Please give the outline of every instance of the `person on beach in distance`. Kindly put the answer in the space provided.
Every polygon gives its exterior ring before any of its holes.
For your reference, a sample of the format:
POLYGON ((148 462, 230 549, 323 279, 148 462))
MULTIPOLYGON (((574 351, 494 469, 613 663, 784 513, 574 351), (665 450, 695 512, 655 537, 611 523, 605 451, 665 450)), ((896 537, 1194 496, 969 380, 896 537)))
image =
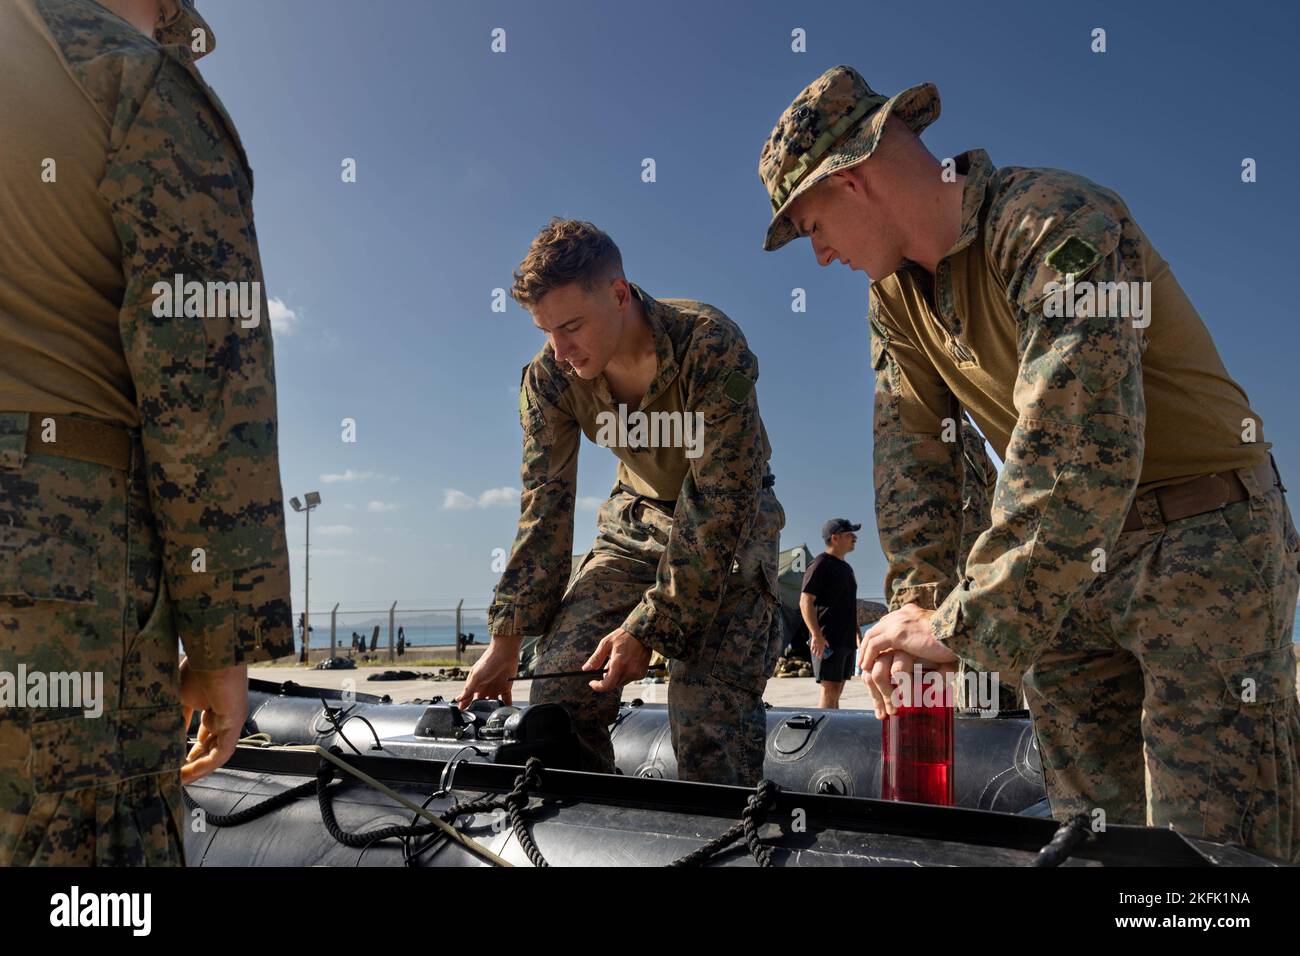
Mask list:
POLYGON ((838 709, 844 683, 854 674, 859 634, 857 623, 857 582, 851 566, 843 559, 855 546, 860 525, 840 518, 828 521, 821 531, 827 549, 815 558, 804 574, 799 608, 810 635, 810 653, 814 677, 820 687, 820 708, 838 709))
POLYGON ((541 634, 537 672, 592 670, 592 675, 534 681, 530 701, 560 703, 569 713, 588 752, 586 770, 614 771, 609 727, 617 715, 622 685, 645 676, 653 650, 671 660, 668 706, 672 739, 681 779, 753 786, 762 775, 767 722, 761 695, 780 651, 776 583, 779 532, 786 518, 772 490, 768 445, 755 394, 758 364, 737 324, 709 305, 690 300, 656 299, 624 277, 620 252, 610 237, 588 222, 554 219, 536 237, 516 277, 513 294, 547 337, 547 344, 523 370, 519 406, 523 437, 521 514, 513 550, 489 611, 489 641, 459 699, 462 707, 483 696, 509 700, 523 635, 541 634), (597 514, 597 541, 570 582, 578 448, 583 433, 619 458, 618 484, 597 514), (626 411, 680 425, 652 443, 626 411), (615 419, 633 426, 611 438, 607 425, 615 419))

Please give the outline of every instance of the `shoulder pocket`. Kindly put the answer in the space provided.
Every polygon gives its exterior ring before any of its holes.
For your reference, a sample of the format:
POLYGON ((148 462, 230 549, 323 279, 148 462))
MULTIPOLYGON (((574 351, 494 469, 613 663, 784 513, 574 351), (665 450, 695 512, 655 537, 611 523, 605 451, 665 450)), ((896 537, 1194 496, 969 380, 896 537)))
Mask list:
POLYGON ((1218 660, 1214 662, 1223 679, 1225 691, 1221 702, 1257 703, 1262 704, 1290 700, 1296 695, 1296 660, 1292 645, 1287 645, 1243 657, 1218 660))
POLYGON ((1097 210, 1085 207, 1072 215, 1045 237, 1025 273, 1026 277, 1018 292, 1017 305, 1029 312, 1040 307, 1054 290, 1072 276, 1074 281, 1079 281, 1091 273, 1101 261, 1110 256, 1118 244, 1122 228, 1115 219, 1097 210))
POLYGON ((94 604, 97 567, 94 552, 68 539, 32 529, 0 525, 0 596, 24 598, 34 601, 50 601, 80 604, 94 604))

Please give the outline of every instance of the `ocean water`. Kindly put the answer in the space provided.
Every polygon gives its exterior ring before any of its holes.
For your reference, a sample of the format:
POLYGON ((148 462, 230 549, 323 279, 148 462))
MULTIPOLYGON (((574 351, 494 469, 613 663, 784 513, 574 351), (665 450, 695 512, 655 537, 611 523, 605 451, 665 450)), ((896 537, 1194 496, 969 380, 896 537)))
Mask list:
MULTIPOLYGON (((455 648, 455 625, 404 625, 399 619, 395 625, 404 628, 407 644, 425 647, 442 646, 455 648)), ((375 623, 371 620, 363 627, 358 624, 339 621, 336 631, 339 651, 345 657, 349 648, 353 631, 364 634, 368 647, 375 623)), ((313 650, 328 648, 330 640, 330 626, 328 613, 320 620, 313 616, 311 623, 312 632, 311 643, 313 650)), ((487 620, 463 620, 461 631, 474 634, 476 644, 485 644, 488 640, 487 620)), ((377 650, 385 650, 388 645, 388 626, 386 622, 380 625, 377 650)), ((295 630, 295 650, 301 651, 301 631, 295 630)), ((394 646, 397 638, 394 630, 394 646)))
MULTIPOLYGON (((398 625, 404 627, 407 643, 425 647, 436 646, 455 646, 455 625, 403 625, 399 618, 398 625)), ((364 632, 368 642, 375 623, 371 617, 364 628, 357 623, 338 622, 337 629, 339 648, 344 655, 350 645, 350 636, 353 631, 364 632)), ((322 619, 312 618, 312 646, 317 649, 329 646, 329 618, 327 614, 322 619)), ((487 623, 485 619, 472 620, 464 619, 462 625, 463 632, 475 634, 475 644, 483 644, 488 642, 487 623)), ((388 627, 386 621, 380 625, 380 635, 377 649, 387 648, 388 627)), ((1300 608, 1296 614, 1292 637, 1293 642, 1300 642, 1300 608)), ((301 650, 300 634, 295 632, 295 650, 301 650)))

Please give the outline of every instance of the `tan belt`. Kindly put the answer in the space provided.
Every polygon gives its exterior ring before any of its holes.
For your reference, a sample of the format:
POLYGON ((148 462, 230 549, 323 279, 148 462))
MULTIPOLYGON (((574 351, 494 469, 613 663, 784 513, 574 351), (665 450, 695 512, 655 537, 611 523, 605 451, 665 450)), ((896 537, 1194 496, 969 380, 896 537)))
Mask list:
POLYGON ((40 454, 89 462, 124 471, 130 469, 132 440, 130 431, 126 427, 69 416, 30 413, 25 450, 30 454, 40 454), (54 440, 48 441, 44 438, 51 435, 54 440))
MULTIPOLYGON (((1163 521, 1167 523, 1217 510, 1229 504, 1249 499, 1251 493, 1233 470, 1203 476, 1181 484, 1158 488, 1141 496, 1155 499, 1163 521)), ((1281 481, 1277 479, 1271 457, 1250 469, 1260 487, 1266 489, 1281 481)), ((1122 528, 1123 533, 1140 530, 1145 526, 1135 499, 1122 528)))

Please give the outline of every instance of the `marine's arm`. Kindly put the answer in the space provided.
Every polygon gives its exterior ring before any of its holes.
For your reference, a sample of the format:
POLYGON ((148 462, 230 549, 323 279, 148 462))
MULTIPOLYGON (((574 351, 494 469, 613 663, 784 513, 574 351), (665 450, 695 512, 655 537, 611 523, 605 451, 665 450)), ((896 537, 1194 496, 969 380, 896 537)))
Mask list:
POLYGON ((758 363, 738 329, 728 322, 708 318, 699 325, 680 371, 686 378, 686 413, 702 416, 702 433, 698 456, 692 459, 680 492, 666 549, 658 564, 656 582, 625 620, 623 630, 670 659, 683 657, 716 614, 737 554, 747 539, 758 513, 760 488, 765 465, 760 415, 754 386, 758 376, 758 363))
POLYGON ((577 468, 580 429, 537 360, 525 368, 520 391, 520 418, 523 431, 520 516, 513 546, 505 569, 497 585, 488 616, 490 637, 536 635, 544 632, 558 608, 570 575, 577 468))
POLYGON ((462 709, 478 698, 496 698, 512 703, 511 682, 518 670, 520 649, 524 635, 543 635, 557 610, 570 575, 578 449, 580 441, 579 427, 560 399, 553 382, 537 360, 525 367, 521 382, 519 411, 523 435, 521 474, 521 511, 514 544, 488 612, 490 642, 487 651, 477 660, 459 700, 462 709))
POLYGON ((1142 281, 1140 261, 1121 237, 1127 219, 1110 207, 1082 204, 1056 228, 1037 232, 1031 226, 1045 217, 1036 203, 1046 203, 1031 191, 1026 195, 1011 194, 991 211, 990 253, 1005 282, 1019 325, 1019 369, 1013 396, 1018 418, 995 491, 991 527, 977 539, 966 561, 965 576, 931 620, 932 633, 958 655, 1016 684, 1094 577, 1096 560, 1111 549, 1119 534, 1141 472, 1145 418, 1141 360, 1143 336, 1127 316, 1055 314, 1049 283, 1067 277, 1093 282, 1142 281))
POLYGON ((251 214, 251 186, 239 150, 200 87, 179 64, 164 56, 153 82, 139 91, 139 101, 120 111, 101 191, 108 202, 121 245, 126 290, 119 318, 122 342, 135 387, 150 497, 161 540, 162 568, 176 627, 192 669, 215 670, 293 653, 289 577, 277 443, 277 418, 273 350, 262 272, 251 214), (237 283, 256 295, 259 320, 246 328, 242 318, 174 309, 156 308, 155 282, 172 282, 178 274, 186 281, 237 283))
POLYGON ((955 584, 962 515, 960 442, 943 438, 955 435, 960 411, 948 387, 921 351, 883 321, 879 300, 873 292, 870 309, 871 343, 875 378, 873 410, 873 478, 878 532, 887 564, 884 593, 891 611, 909 603, 935 610, 955 584))

